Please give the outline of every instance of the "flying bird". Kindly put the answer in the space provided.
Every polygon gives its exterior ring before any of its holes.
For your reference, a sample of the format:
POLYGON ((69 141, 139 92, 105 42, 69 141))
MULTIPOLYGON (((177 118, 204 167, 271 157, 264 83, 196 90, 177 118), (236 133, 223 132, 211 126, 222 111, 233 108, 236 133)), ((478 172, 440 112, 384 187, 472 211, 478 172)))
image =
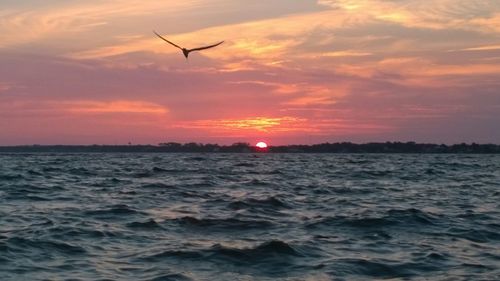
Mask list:
POLYGON ((183 48, 173 43, 160 35, 155 31, 153 31, 158 37, 177 48, 181 50, 182 50, 183 54, 184 55, 186 59, 188 59, 189 53, 195 51, 199 51, 215 47, 223 43, 225 41, 222 41, 218 43, 212 45, 201 47, 190 49, 183 48))

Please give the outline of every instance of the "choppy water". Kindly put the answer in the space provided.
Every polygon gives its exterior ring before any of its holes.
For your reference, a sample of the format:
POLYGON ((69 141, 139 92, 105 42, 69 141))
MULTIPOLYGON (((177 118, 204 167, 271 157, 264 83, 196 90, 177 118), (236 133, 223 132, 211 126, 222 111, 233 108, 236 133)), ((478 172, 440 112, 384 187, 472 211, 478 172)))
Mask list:
POLYGON ((366 280, 396 278, 414 280, 498 280, 500 273, 500 155, 441 155, 215 154, 104 154, 36 155, 0 155, 0 280, 366 280))

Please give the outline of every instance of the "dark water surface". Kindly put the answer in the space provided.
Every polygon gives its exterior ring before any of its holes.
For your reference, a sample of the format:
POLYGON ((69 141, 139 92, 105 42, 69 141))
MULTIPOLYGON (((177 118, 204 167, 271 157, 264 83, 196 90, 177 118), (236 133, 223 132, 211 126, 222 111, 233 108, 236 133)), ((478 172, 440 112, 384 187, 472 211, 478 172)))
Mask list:
POLYGON ((0 280, 367 280, 382 279, 421 280, 499 280, 500 272, 500 155, 447 155, 253 154, 36 154, 32 155, 0 155, 0 280))

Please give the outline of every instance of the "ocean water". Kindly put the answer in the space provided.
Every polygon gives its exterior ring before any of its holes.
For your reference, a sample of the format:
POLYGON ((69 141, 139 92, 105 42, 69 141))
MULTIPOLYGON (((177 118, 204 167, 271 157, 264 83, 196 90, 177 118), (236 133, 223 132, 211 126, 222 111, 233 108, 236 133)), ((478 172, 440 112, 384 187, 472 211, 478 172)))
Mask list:
POLYGON ((374 280, 383 279, 406 280, 500 280, 500 155, 293 154, 5 154, 0 156, 0 280, 374 280))

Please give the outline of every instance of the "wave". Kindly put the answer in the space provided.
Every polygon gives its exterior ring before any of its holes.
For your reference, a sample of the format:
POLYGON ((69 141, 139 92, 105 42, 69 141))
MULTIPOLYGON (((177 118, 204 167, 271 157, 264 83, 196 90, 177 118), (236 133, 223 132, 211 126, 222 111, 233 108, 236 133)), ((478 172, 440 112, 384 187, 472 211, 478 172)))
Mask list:
POLYGON ((26 279, 125 280, 310 280, 450 279, 497 280, 500 255, 495 251, 500 240, 500 224, 497 200, 500 164, 498 156, 422 155, 277 154, 252 156, 237 154, 95 154, 48 154, 0 156, 0 280, 26 279), (446 162, 462 163, 448 166, 446 162))
POLYGON ((52 198, 45 197, 34 195, 24 194, 20 194, 19 193, 15 194, 12 194, 5 197, 5 199, 10 200, 17 200, 36 201, 42 202, 43 201, 51 201, 54 199, 52 198))
POLYGON ((468 240, 473 242, 480 243, 486 243, 494 241, 500 241, 500 233, 483 229, 467 229, 452 227, 447 230, 445 234, 456 238, 460 238, 468 240))
POLYGON ((182 159, 189 162, 190 161, 196 161, 200 162, 203 161, 208 160, 208 158, 199 156, 191 156, 193 157, 189 157, 182 159))
POLYGON ((158 173, 169 172, 171 171, 168 169, 166 169, 158 167, 156 167, 156 166, 152 168, 152 170, 154 173, 158 173))
POLYGON ((263 187, 267 186, 271 186, 272 184, 268 182, 261 180, 255 179, 253 179, 248 181, 244 183, 243 184, 243 185, 248 186, 261 186, 263 187))
POLYGON ((136 210, 124 204, 118 204, 105 209, 84 211, 86 212, 83 213, 88 216, 101 217, 108 217, 119 216, 130 215, 143 214, 145 213, 136 210))
POLYGON ((141 222, 132 222, 127 224, 126 226, 133 229, 153 230, 164 229, 153 219, 149 219, 149 220, 141 222))
POLYGON ((163 261, 167 259, 200 259, 204 258, 203 252, 201 251, 197 251, 175 250, 167 250, 156 254, 151 255, 144 257, 140 257, 139 260, 149 262, 159 262, 163 261))
POLYGON ((327 226, 341 226, 357 228, 382 228, 392 226, 403 226, 407 227, 412 226, 430 226, 438 223, 438 218, 428 213, 413 208, 400 210, 396 209, 392 209, 386 212, 386 215, 381 217, 367 217, 355 218, 343 216, 327 217, 311 223, 307 224, 307 227, 312 228, 327 226))
POLYGON ((41 171, 42 170, 44 173, 59 172, 65 171, 63 169, 58 167, 46 166, 47 167, 42 167, 41 171))
POLYGON ((30 175, 37 176, 44 176, 44 174, 38 171, 33 170, 29 170, 26 172, 30 175))
POLYGON ((365 276, 371 278, 381 278, 385 279, 400 278, 408 278, 416 276, 420 276, 423 272, 427 273, 442 270, 442 266, 434 263, 428 263, 404 262, 384 260, 369 260, 359 258, 361 259, 341 259, 335 260, 337 265, 335 267, 339 272, 365 276))
POLYGON ((1 174, 0 176, 0 180, 5 181, 14 181, 24 179, 24 176, 20 174, 1 174))
POLYGON ((237 163, 232 166, 237 167, 247 167, 249 168, 256 167, 256 164, 252 163, 244 162, 242 163, 237 163))
POLYGON ((89 169, 80 167, 81 168, 72 168, 67 171, 69 174, 81 176, 94 176, 98 174, 96 172, 89 169))
POLYGON ((235 210, 248 209, 259 208, 270 209, 274 209, 291 208, 288 204, 281 200, 273 196, 274 197, 269 197, 262 199, 258 199, 252 198, 241 200, 235 201, 228 204, 228 208, 235 210))
POLYGON ((258 230, 267 229, 273 227, 273 223, 269 221, 259 220, 242 220, 234 218, 216 219, 205 218, 201 219, 189 216, 178 218, 173 220, 178 224, 184 227, 194 227, 209 230, 218 230, 226 232, 236 231, 251 230, 258 230))
POLYGON ((366 179, 370 179, 389 178, 393 176, 394 176, 395 171, 391 170, 362 170, 358 171, 353 171, 352 173, 342 176, 347 178, 366 179))
POLYGON ((190 281, 194 280, 184 275, 180 274, 176 273, 178 274, 163 274, 159 276, 155 277, 154 276, 151 280, 150 278, 149 281, 190 281))
POLYGON ((139 171, 141 172, 137 172, 133 174, 132 175, 133 178, 148 178, 154 176, 155 173, 151 171, 139 171))
POLYGON ((69 226, 55 226, 57 227, 48 228, 47 231, 51 238, 63 240, 64 239, 71 239, 73 240, 77 238, 88 239, 86 238, 93 239, 97 239, 109 237, 118 237, 119 233, 114 231, 106 230, 99 230, 87 227, 69 226))
POLYGON ((291 257, 303 257, 304 255, 287 243, 279 240, 274 240, 260 244, 254 247, 241 249, 239 248, 225 247, 219 244, 214 245, 211 249, 207 251, 209 254, 209 258, 213 259, 217 259, 221 258, 241 262, 250 263, 254 264, 271 260, 282 260, 291 257))
POLYGON ((73 245, 72 244, 58 241, 39 239, 36 240, 19 237, 13 237, 6 240, 6 244, 9 250, 13 252, 33 252, 33 250, 39 250, 43 252, 51 252, 55 251, 61 254, 70 255, 79 255, 87 253, 85 249, 79 246, 73 245))
POLYGON ((150 170, 147 171, 152 175, 170 174, 174 175, 183 174, 189 174, 199 172, 199 170, 187 169, 171 168, 159 167, 155 166, 150 170))
POLYGON ((216 262, 219 261, 235 263, 256 264, 260 264, 272 262, 277 263, 293 258, 304 257, 302 253, 287 243, 279 240, 274 240, 265 242, 254 247, 246 248, 240 248, 228 247, 216 244, 207 249, 194 250, 188 251, 184 250, 170 250, 140 258, 150 262, 158 262, 167 259, 191 259, 216 262))
POLYGON ((5 199, 10 200, 17 200, 40 201, 49 201, 54 199, 51 193, 55 191, 60 191, 63 189, 59 186, 54 186, 48 187, 29 184, 13 184, 7 187, 9 188, 4 189, 5 195, 5 199))
POLYGON ((176 186, 163 183, 150 183, 142 185, 141 184, 140 188, 149 189, 177 189, 178 187, 176 186))

